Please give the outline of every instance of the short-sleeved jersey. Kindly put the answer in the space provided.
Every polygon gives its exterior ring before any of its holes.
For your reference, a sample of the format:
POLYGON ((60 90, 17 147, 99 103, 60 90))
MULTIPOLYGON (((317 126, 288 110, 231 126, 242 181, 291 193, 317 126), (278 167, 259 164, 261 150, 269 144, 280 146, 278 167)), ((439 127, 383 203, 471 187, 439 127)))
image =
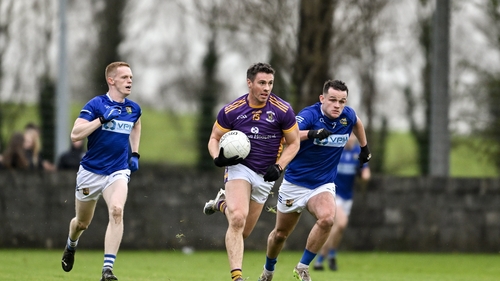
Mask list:
POLYGON ((290 104, 272 93, 264 106, 258 108, 252 107, 248 104, 248 93, 226 105, 220 110, 217 117, 216 124, 222 131, 226 132, 232 130, 237 130, 241 131, 247 135, 251 144, 251 150, 248 156, 243 160, 242 164, 259 174, 264 174, 269 166, 275 163, 281 154, 283 146, 282 141, 285 132, 293 130, 297 125, 294 112, 290 104))
POLYGON ((333 182, 337 173, 337 168, 341 155, 343 149, 347 142, 357 120, 356 114, 354 110, 348 106, 344 107, 343 111, 338 118, 331 119, 324 115, 321 109, 321 103, 317 103, 307 107, 297 114, 297 120, 300 130, 311 130, 326 129, 334 133, 327 138, 322 140, 316 139, 308 139, 301 142, 299 151, 295 157, 288 166, 284 177, 287 181, 300 186, 312 189, 324 184, 333 182))
MULTIPOLYGON (((360 170, 360 163, 358 159, 360 151, 361 151, 360 146, 357 144, 350 148, 344 148, 339 163, 337 167, 337 175, 334 181, 336 185, 336 194, 343 199, 348 200, 352 199, 353 195, 353 189, 355 181, 357 175, 360 170)), ((368 163, 363 164, 363 168, 368 167, 368 163)))
POLYGON ((109 107, 117 106, 121 108, 121 113, 119 117, 109 122, 103 124, 88 136, 87 147, 87 151, 82 159, 80 163, 85 169, 97 174, 108 175, 116 171, 124 169, 128 169, 128 158, 130 146, 129 137, 136 121, 138 120, 142 113, 140 106, 136 103, 128 99, 121 103, 112 100, 108 94, 96 96, 87 103, 80 112, 79 117, 91 121, 103 115, 109 107))

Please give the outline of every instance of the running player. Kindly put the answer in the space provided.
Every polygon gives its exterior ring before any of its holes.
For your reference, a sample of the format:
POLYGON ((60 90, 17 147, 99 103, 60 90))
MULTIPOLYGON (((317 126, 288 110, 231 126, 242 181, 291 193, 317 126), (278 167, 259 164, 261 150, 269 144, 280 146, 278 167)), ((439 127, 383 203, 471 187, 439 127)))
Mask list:
POLYGON ((302 211, 306 210, 312 214, 317 220, 309 234, 301 260, 293 269, 293 273, 296 279, 302 281, 310 281, 309 265, 327 239, 334 222, 335 214, 335 186, 334 182, 341 153, 352 131, 357 136, 362 147, 359 157, 362 164, 370 160, 371 156, 368 147, 364 127, 361 121, 352 108, 346 106, 348 94, 348 87, 341 81, 327 80, 324 85, 322 93, 319 97, 320 102, 305 108, 296 116, 299 125, 301 142, 299 151, 287 168, 283 181, 279 189, 277 211, 276 226, 269 235, 264 269, 259 279, 261 281, 268 281, 272 280, 278 256, 282 249, 286 240, 298 223, 302 211))
POLYGON ((242 281, 242 266, 244 250, 244 239, 249 236, 255 226, 274 183, 281 175, 283 170, 293 158, 299 149, 299 132, 293 109, 288 103, 271 92, 274 80, 274 70, 270 65, 263 63, 256 63, 247 70, 247 84, 249 92, 223 107, 219 112, 211 134, 208 145, 209 152, 214 159, 215 166, 225 167, 225 190, 221 189, 214 200, 208 201, 203 210, 205 214, 209 215, 219 211, 226 215, 229 225, 226 233, 225 242, 233 281, 242 281), (243 160, 237 156, 229 159, 224 157, 222 147, 219 151, 219 141, 222 135, 231 130, 239 130, 243 132, 249 137, 251 144, 251 150, 248 156, 243 160), (283 149, 282 138, 286 140, 287 146, 283 149))
POLYGON ((76 180, 75 203, 76 215, 71 221, 69 227, 69 234, 62 258, 62 269, 68 273, 73 267, 76 248, 80 237, 92 221, 97 201, 102 195, 108 207, 109 219, 104 242, 104 261, 101 276, 101 281, 118 280, 112 270, 123 235, 123 211, 127 196, 130 173, 139 169, 139 146, 141 130, 141 123, 140 119, 142 112, 140 106, 127 98, 131 94, 132 82, 132 72, 130 66, 124 62, 113 62, 106 67, 105 76, 109 89, 108 93, 93 98, 84 106, 75 122, 71 132, 71 141, 78 141, 87 138, 88 149, 81 161, 76 180), (133 153, 129 156, 129 150, 133 153))

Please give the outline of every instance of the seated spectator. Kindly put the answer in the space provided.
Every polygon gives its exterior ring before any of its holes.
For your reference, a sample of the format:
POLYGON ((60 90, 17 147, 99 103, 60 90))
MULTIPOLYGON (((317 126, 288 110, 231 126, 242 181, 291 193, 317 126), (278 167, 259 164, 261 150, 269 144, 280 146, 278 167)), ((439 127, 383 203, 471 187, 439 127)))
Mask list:
POLYGON ((24 148, 27 159, 28 158, 30 170, 34 170, 55 171, 56 167, 49 161, 41 158, 41 144, 39 128, 34 123, 30 123, 25 126, 24 133, 24 148))
POLYGON ((2 156, 2 167, 8 169, 15 169, 28 170, 30 165, 29 160, 27 159, 23 145, 24 143, 24 135, 20 132, 15 132, 11 137, 5 151, 2 156))
POLYGON ((67 151, 60 156, 58 163, 58 170, 73 170, 77 171, 79 169, 80 163, 81 160, 85 152, 84 149, 84 141, 82 140, 78 140, 80 141, 72 142, 71 145, 70 150, 67 151))

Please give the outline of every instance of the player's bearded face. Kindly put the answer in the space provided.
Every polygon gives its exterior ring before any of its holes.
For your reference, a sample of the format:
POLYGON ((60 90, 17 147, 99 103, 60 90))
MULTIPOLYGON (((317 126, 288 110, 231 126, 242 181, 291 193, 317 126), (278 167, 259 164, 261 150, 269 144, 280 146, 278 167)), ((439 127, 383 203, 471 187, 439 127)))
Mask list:
POLYGON ((119 92, 125 95, 129 95, 131 93, 132 83, 132 73, 130 68, 125 66, 122 66, 117 68, 115 77, 113 79, 114 85, 119 92))
POLYGON ((272 90, 274 81, 274 75, 266 73, 257 73, 257 74, 253 82, 247 79, 247 84, 249 88, 249 97, 251 105, 261 105, 266 103, 272 90))
POLYGON ((343 110, 347 101, 347 92, 343 91, 336 90, 332 88, 330 88, 327 93, 320 96, 320 102, 322 103, 321 107, 325 115, 331 119, 334 119, 339 117, 343 110))

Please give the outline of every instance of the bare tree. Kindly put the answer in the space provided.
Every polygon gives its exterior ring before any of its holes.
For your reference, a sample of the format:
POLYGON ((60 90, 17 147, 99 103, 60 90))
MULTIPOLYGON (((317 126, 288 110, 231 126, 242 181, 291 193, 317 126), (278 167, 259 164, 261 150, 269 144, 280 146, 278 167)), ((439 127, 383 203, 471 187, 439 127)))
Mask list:
POLYGON ((410 131, 417 143, 417 155, 419 170, 420 174, 425 175, 429 174, 429 150, 430 118, 430 101, 431 91, 430 87, 431 51, 431 38, 432 20, 431 3, 426 0, 421 0, 417 12, 418 16, 418 20, 417 24, 418 28, 417 32, 421 49, 424 57, 424 64, 421 71, 422 87, 422 91, 421 95, 416 95, 409 85, 405 87, 404 92, 407 104, 407 117, 410 124, 410 131), (422 106, 424 111, 423 117, 424 121, 424 126, 419 126, 416 118, 418 105, 422 106))
POLYGON ((297 102, 292 106, 295 108, 302 108, 318 101, 318 97, 322 92, 322 87, 324 83, 330 76, 329 72, 330 68, 329 64, 330 60, 330 50, 333 32, 333 15, 336 1, 326 1, 316 0, 308 1, 300 0, 299 17, 299 27, 297 36, 298 44, 296 56, 294 63, 294 69, 292 78, 297 102))
POLYGON ((121 60, 121 57, 118 51, 118 48, 123 39, 121 31, 123 12, 127 1, 119 0, 108 0, 106 1, 94 1, 95 15, 95 21, 97 25, 98 33, 97 44, 92 69, 92 86, 88 92, 90 98, 97 94, 102 94, 107 92, 108 88, 104 76, 104 70, 107 65, 112 62, 121 60))
MULTIPOLYGON (((497 64, 492 65, 488 63, 489 55, 486 60, 477 60, 471 59, 462 62, 477 75, 478 79, 476 83, 467 88, 471 92, 475 92, 474 96, 480 107, 486 108, 487 117, 482 120, 475 120, 475 131, 484 137, 484 141, 480 143, 469 143, 469 146, 486 156, 486 158, 494 163, 498 171, 500 171, 500 111, 499 107, 500 101, 500 69, 497 64)), ((482 12, 484 16, 474 21, 475 27, 483 37, 492 51, 490 56, 493 55, 500 56, 500 2, 487 0, 475 6, 482 12)))
POLYGON ((366 117, 363 121, 365 126, 367 137, 370 141, 372 149, 375 156, 371 166, 374 172, 381 172, 384 165, 383 163, 386 144, 387 133, 387 121, 382 114, 378 114, 381 118, 380 122, 381 126, 377 130, 375 129, 376 107, 376 103, 378 99, 377 72, 379 65, 380 56, 378 50, 378 46, 381 36, 385 30, 386 24, 381 16, 382 11, 387 7, 388 0, 376 0, 372 1, 366 0, 362 0, 357 3, 359 14, 359 32, 357 37, 359 46, 358 63, 358 71, 361 84, 361 102, 362 108, 366 113, 366 117))
MULTIPOLYGON (((0 0, 0 37, 0 85, 4 84, 3 83, 3 74, 4 70, 3 58, 5 54, 10 35, 8 32, 10 21, 12 15, 13 5, 12 1, 6 0, 0 0)), ((0 101, 0 150, 4 150, 4 145, 6 142, 5 138, 3 134, 6 123, 12 124, 12 122, 5 122, 10 119, 6 114, 7 109, 4 103, 0 101)))

